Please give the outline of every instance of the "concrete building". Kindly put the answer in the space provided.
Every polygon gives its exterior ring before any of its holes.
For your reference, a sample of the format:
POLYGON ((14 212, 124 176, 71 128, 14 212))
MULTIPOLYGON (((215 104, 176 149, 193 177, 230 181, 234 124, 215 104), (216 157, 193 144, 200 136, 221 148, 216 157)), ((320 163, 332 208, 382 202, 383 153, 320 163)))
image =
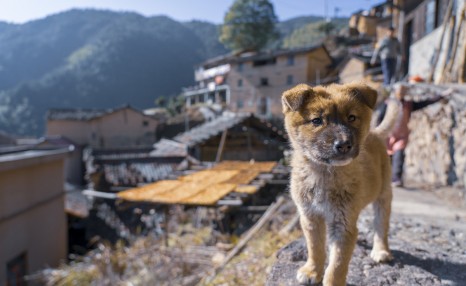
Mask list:
POLYGON ((225 105, 229 110, 237 112, 252 112, 257 116, 264 117, 281 116, 281 96, 284 91, 297 84, 302 83, 315 84, 324 83, 329 72, 332 59, 324 45, 317 45, 311 47, 296 49, 265 52, 246 52, 239 54, 223 56, 206 61, 197 68, 195 72, 196 87, 191 89, 185 89, 184 93, 188 106, 199 103, 217 103, 225 105))
POLYGON ((122 147, 147 146, 152 144, 157 140, 156 136, 157 120, 129 106, 119 108, 106 110, 86 109, 49 109, 47 118, 46 136, 62 135, 76 143, 82 146, 86 146, 103 148, 114 147, 122 147))
POLYGON ((67 251, 67 226, 64 205, 64 162, 69 149, 61 149, 59 150, 33 150, 14 152, 0 155, 0 285, 25 285, 23 279, 24 275, 30 274, 47 266, 58 266, 60 261, 66 259, 67 251))

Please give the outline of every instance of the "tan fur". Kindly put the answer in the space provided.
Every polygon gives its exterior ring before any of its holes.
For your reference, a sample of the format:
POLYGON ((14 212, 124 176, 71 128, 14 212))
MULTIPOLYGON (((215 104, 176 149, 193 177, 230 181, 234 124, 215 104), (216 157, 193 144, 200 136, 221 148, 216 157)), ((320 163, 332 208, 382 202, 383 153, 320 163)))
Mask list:
MULTIPOLYGON (((377 135, 369 131, 370 118, 378 95, 373 89, 361 84, 349 84, 312 88, 306 85, 300 85, 284 93, 282 99, 285 124, 293 148, 292 171, 290 184, 291 194, 300 215, 300 222, 307 243, 308 257, 307 263, 298 270, 297 279, 302 284, 314 284, 323 280, 323 285, 345 285, 348 267, 357 239, 357 221, 360 211, 372 201, 375 215, 374 226, 375 233, 371 257, 377 262, 383 262, 392 259, 387 241, 392 195, 390 177, 390 163, 384 143, 377 135), (352 150, 345 155, 334 156, 332 145, 336 139, 352 141, 352 150), (326 257, 326 242, 327 238, 329 249, 328 265, 324 273, 326 257), (312 118, 320 118, 324 121, 321 125, 313 123, 312 118)), ((392 125, 391 121, 383 124, 392 125)))

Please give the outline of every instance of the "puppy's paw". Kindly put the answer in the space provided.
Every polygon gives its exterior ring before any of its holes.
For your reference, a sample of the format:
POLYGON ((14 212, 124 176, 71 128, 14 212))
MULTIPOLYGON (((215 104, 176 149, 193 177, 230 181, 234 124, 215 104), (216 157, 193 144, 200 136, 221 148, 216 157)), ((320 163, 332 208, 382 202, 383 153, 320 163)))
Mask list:
POLYGON ((317 271, 310 270, 310 268, 305 265, 299 269, 297 273, 297 277, 296 277, 300 285, 313 285, 317 284, 321 282, 323 278, 323 275, 316 272, 317 271))
POLYGON ((373 249, 370 255, 373 260, 378 263, 388 262, 394 259, 392 255, 389 251, 385 250, 379 250, 373 249))

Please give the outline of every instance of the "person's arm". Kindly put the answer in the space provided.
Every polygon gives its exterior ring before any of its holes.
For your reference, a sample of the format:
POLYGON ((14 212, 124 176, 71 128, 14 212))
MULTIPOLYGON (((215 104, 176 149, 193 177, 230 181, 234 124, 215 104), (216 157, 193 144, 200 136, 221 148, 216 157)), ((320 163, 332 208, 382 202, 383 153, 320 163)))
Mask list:
POLYGON ((413 107, 412 111, 415 111, 423 108, 429 105, 437 102, 441 100, 448 100, 448 98, 456 91, 452 88, 450 88, 440 93, 442 94, 438 95, 431 99, 423 101, 415 102, 413 102, 413 107))
POLYGON ((412 105, 412 111, 420 110, 421 109, 431 104, 435 103, 439 101, 443 98, 442 96, 438 96, 432 99, 417 102, 413 102, 412 105))
POLYGON ((372 56, 370 63, 371 65, 375 65, 376 62, 379 55, 379 53, 383 46, 384 45, 383 40, 381 41, 377 44, 372 56))

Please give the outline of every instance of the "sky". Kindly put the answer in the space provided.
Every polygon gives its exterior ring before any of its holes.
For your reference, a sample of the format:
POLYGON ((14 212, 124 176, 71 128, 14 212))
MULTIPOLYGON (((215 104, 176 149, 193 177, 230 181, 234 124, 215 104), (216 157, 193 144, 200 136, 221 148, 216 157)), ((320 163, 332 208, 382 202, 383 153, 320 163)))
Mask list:
MULTIPOLYGON (((118 11, 132 11, 147 16, 162 15, 166 15, 176 20, 183 21, 188 21, 194 19, 207 21, 219 24, 221 23, 226 12, 235 0, 0 0, 0 21, 15 23, 23 23, 28 21, 46 17, 47 15, 54 14, 74 8, 87 8, 102 9, 118 11)), ((384 1, 376 0, 270 0, 274 4, 275 12, 280 20, 286 20, 297 16, 308 15, 320 15, 324 16, 327 9, 329 17, 335 16, 335 7, 339 8, 338 16, 349 16, 351 13, 361 9, 365 9, 384 1)))

